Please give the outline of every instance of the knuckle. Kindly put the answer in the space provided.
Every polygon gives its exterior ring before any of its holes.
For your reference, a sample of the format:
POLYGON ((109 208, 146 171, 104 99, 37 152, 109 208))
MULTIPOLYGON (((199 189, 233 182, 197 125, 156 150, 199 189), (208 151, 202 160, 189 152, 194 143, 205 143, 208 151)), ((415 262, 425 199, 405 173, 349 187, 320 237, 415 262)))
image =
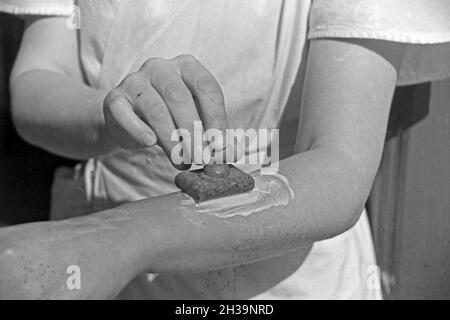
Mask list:
POLYGON ((182 63, 198 63, 198 60, 193 56, 189 54, 182 54, 173 59, 182 63))
POLYGON ((190 93, 187 88, 186 88, 180 83, 176 81, 172 81, 167 85, 164 91, 164 93, 167 99, 172 102, 176 102, 181 103, 189 101, 191 97, 190 93))
POLYGON ((114 106, 121 107, 127 104, 128 103, 128 99, 122 95, 116 95, 112 100, 111 105, 114 106))
POLYGON ((105 108, 112 104, 112 103, 118 94, 117 93, 117 89, 112 89, 112 90, 108 92, 104 99, 104 106, 105 108))
POLYGON ((221 90, 220 87, 216 81, 210 76, 203 75, 198 78, 196 82, 196 85, 199 90, 204 93, 219 94, 221 94, 221 90))
POLYGON ((142 68, 143 69, 147 69, 147 70, 151 69, 165 61, 164 59, 156 57, 153 57, 148 59, 143 63, 142 68))
POLYGON ((162 117, 165 113, 165 108, 164 104, 158 102, 154 102, 150 101, 147 105, 146 108, 150 111, 152 115, 158 115, 162 117))
POLYGON ((152 121, 159 122, 163 122, 169 119, 168 113, 164 104, 159 102, 153 101, 149 101, 146 105, 145 110, 141 110, 141 113, 146 114, 152 121))
POLYGON ((170 120, 171 122, 171 119, 166 112, 152 112, 151 116, 151 120, 154 122, 161 124, 169 121, 170 120))
POLYGON ((113 105, 118 104, 121 100, 122 102, 123 97, 119 89, 115 88, 114 88, 107 94, 104 100, 104 103, 105 107, 109 107, 113 105))
POLYGON ((133 72, 135 73, 131 73, 125 77, 125 78, 121 84, 121 87, 125 87, 126 88, 131 87, 141 82, 141 78, 142 78, 139 72, 133 72))

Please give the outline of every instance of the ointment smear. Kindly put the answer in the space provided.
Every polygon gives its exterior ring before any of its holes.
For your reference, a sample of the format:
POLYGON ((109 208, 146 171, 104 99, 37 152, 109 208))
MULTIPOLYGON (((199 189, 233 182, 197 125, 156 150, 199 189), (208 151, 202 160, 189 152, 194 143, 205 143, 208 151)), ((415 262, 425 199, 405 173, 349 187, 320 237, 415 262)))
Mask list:
POLYGON ((247 217, 252 214, 274 207, 285 206, 294 198, 294 193, 290 186, 287 178, 278 174, 271 174, 269 175, 258 175, 254 177, 255 181, 255 189, 248 193, 212 200, 197 204, 189 197, 181 201, 181 206, 190 209, 189 211, 199 213, 213 215, 222 218, 229 218, 237 216, 247 217))

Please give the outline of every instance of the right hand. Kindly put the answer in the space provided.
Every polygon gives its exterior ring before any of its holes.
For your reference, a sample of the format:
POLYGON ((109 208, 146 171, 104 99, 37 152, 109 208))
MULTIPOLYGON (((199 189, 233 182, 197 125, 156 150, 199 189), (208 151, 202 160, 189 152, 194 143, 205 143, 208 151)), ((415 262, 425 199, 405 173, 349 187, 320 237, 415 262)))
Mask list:
MULTIPOLYGON (((172 162, 171 155, 172 149, 180 142, 171 140, 174 129, 187 129, 194 138, 194 121, 202 121, 205 130, 212 128, 223 131, 229 127, 222 90, 215 78, 196 58, 188 55, 182 55, 172 59, 152 58, 146 61, 138 71, 127 76, 117 87, 112 89, 105 98, 103 110, 107 135, 119 146, 125 149, 136 149, 150 147, 159 144, 172 162)), ((173 164, 178 170, 188 170, 191 164, 173 164)), ((191 156, 194 150, 190 149, 191 156)))

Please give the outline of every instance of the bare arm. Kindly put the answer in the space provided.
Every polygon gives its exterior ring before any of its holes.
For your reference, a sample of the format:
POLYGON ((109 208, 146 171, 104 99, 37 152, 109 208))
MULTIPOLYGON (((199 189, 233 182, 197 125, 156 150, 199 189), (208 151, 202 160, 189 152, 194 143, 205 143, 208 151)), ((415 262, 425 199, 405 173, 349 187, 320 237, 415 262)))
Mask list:
MULTIPOLYGON (((402 56, 402 46, 373 41, 359 43, 323 40, 312 43, 307 73, 298 147, 299 154, 281 162, 281 171, 290 181, 295 197, 288 206, 269 209, 249 216, 225 219, 207 215, 199 215, 193 220, 188 210, 181 205, 181 194, 173 194, 123 206, 91 216, 72 220, 5 229, 0 234, 4 238, 0 266, 23 266, 21 256, 28 257, 36 266, 41 261, 48 261, 52 268, 58 270, 59 277, 47 278, 46 287, 50 287, 48 297, 83 297, 106 298, 118 293, 135 275, 147 271, 158 273, 174 273, 197 272, 248 263, 287 253, 317 241, 333 237, 351 228, 359 217, 371 186, 381 155, 391 100, 397 76, 396 68, 402 56), (83 291, 67 291, 64 286, 66 264, 79 264, 90 281, 83 291), (29 230, 30 236, 21 230, 29 230)), ((14 292, 14 282, 9 286, 0 285, 2 296, 14 292)), ((38 296, 42 295, 42 290, 30 292, 38 296)), ((15 278, 22 279, 24 274, 19 272, 15 278)), ((0 271, 0 276, 9 273, 0 271)), ((23 292, 23 287, 15 291, 23 292)))
MULTIPOLYGON (((18 131, 25 140, 56 154, 77 159, 83 159, 106 154, 120 147, 127 149, 135 149, 151 147, 158 143, 170 158, 172 150, 178 141, 172 141, 172 135, 176 129, 186 129, 193 135, 194 121, 201 121, 206 129, 225 129, 229 126, 225 108, 223 94, 219 85, 210 71, 195 58, 187 54, 168 59, 149 57, 138 70, 127 75, 116 87, 99 90, 85 85, 79 59, 79 46, 76 31, 67 29, 65 18, 50 17, 28 19, 21 47, 11 78, 12 107, 14 122, 18 131)), ((190 168, 190 159, 185 159, 187 163, 173 163, 180 169, 190 168)), ((190 150, 191 161, 194 155, 194 150, 190 150)))
POLYGON ((297 150, 299 154, 282 161, 280 173, 288 178, 296 197, 287 207, 278 207, 254 214, 246 218, 238 217, 226 220, 206 215, 193 222, 180 205, 177 197, 173 195, 126 206, 119 208, 125 215, 129 212, 144 214, 153 211, 146 218, 155 222, 141 225, 145 230, 154 225, 142 241, 158 253, 155 258, 149 260, 149 270, 160 273, 171 272, 201 271, 250 262, 286 253, 294 249, 338 235, 352 227, 358 220, 368 196, 378 167, 382 152, 391 102, 397 78, 397 69, 403 56, 403 45, 379 41, 347 41, 321 40, 312 42, 306 78, 297 150), (165 237, 166 229, 177 237, 165 237), (162 208, 155 211, 151 208, 162 208))
POLYGON ((58 17, 47 17, 43 18, 28 18, 21 46, 11 77, 12 110, 14 122, 19 133, 26 141, 56 154, 76 159, 84 159, 109 152, 113 149, 113 145, 108 143, 101 129, 103 124, 102 103, 106 92, 96 90, 83 84, 83 77, 79 62, 78 51, 77 31, 66 28, 66 19, 58 17))

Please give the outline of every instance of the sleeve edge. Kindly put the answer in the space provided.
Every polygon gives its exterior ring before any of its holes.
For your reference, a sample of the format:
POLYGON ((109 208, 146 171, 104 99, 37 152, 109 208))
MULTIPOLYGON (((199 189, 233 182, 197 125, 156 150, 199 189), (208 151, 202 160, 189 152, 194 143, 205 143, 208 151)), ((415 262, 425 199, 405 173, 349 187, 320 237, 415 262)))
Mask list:
POLYGON ((368 39, 383 40, 411 44, 437 44, 450 42, 450 32, 432 33, 426 33, 419 35, 417 33, 399 32, 398 33, 378 31, 350 30, 311 30, 308 34, 308 40, 324 38, 359 38, 368 39))
POLYGON ((65 6, 60 8, 46 8, 32 7, 24 8, 16 6, 8 6, 0 4, 0 12, 1 12, 13 15, 43 15, 41 16, 50 15, 63 16, 67 16, 67 17, 72 15, 74 11, 74 5, 69 6, 65 6))

